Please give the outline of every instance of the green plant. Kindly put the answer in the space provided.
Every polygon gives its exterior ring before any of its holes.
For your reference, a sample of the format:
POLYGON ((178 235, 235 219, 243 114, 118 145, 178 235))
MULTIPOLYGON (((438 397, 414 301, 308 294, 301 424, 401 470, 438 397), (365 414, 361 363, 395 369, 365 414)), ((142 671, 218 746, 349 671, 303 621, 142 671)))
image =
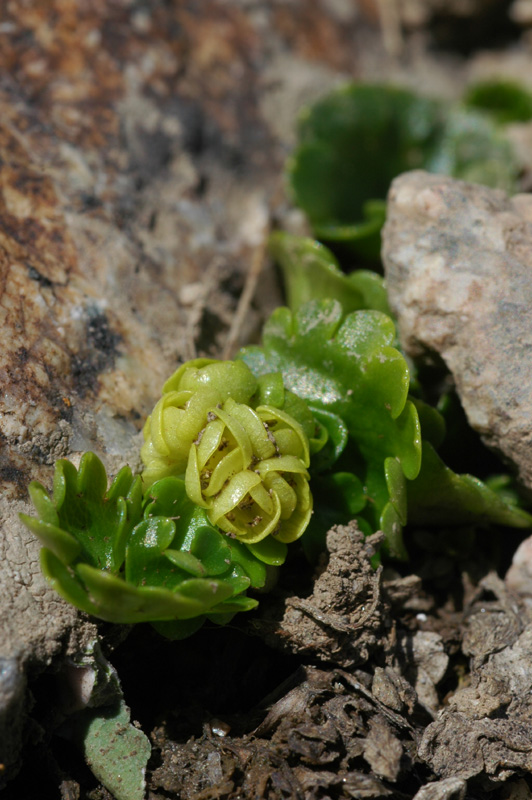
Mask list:
MULTIPOLYGON (((242 362, 223 362, 202 359, 184 364, 165 385, 162 396, 144 428, 145 443, 140 453, 146 466, 142 477, 147 487, 157 478, 171 474, 184 476, 187 495, 197 506, 205 509, 210 522, 226 533, 249 545, 258 545, 267 538, 270 549, 281 543, 285 544, 298 539, 308 523, 312 509, 312 501, 308 485, 310 456, 309 441, 303 425, 283 409, 287 400, 282 382, 275 376, 265 376, 261 386, 242 362), (271 402, 267 405, 261 401, 265 393, 271 402)), ((312 439, 315 423, 304 407, 300 406, 312 439)))
POLYGON ((166 382, 162 397, 147 420, 142 455, 145 465, 141 479, 124 466, 107 489, 108 480, 102 463, 92 452, 83 455, 78 471, 68 460, 57 461, 52 496, 36 481, 28 488, 39 517, 21 515, 21 519, 42 542, 41 563, 44 574, 58 593, 78 608, 110 622, 132 623, 149 621, 172 639, 191 634, 207 619, 224 624, 238 611, 252 610, 258 602, 246 596, 247 588, 260 589, 266 584, 267 570, 284 563, 288 544, 301 536, 312 514, 312 497, 308 485, 310 453, 320 450, 327 441, 327 430, 314 418, 305 403, 285 389, 279 373, 256 379, 244 363, 199 359, 184 365, 166 382))
MULTIPOLYGON (((379 528, 385 532, 384 552, 399 559, 407 557, 401 531, 409 519, 428 525, 435 519, 447 524, 494 523, 521 527, 530 526, 531 518, 474 477, 455 475, 436 455, 445 428, 439 413, 411 395, 408 363, 397 348, 394 321, 380 309, 362 308, 346 313, 338 299, 305 301, 296 312, 279 307, 265 326, 263 345, 244 348, 233 363, 202 358, 185 364, 166 382, 161 396, 144 428, 145 442, 141 452, 145 467, 141 478, 125 466, 109 486, 104 466, 92 452, 83 456, 78 470, 67 460, 57 462, 52 496, 35 481, 29 490, 39 517, 20 517, 42 543, 41 562, 44 573, 56 591, 78 608, 113 623, 151 622, 164 634, 176 639, 190 634, 207 619, 224 624, 237 612, 254 609, 258 601, 246 595, 247 590, 264 588, 268 570, 284 563, 288 544, 302 537, 305 550, 313 557, 323 546, 328 525, 355 517, 367 534, 379 528), (313 513, 309 481, 320 503, 313 513)), ((296 267, 296 298, 326 291, 333 295, 346 284, 326 250, 308 242, 276 237, 277 252, 286 247, 284 268, 306 251, 320 256, 296 267)), ((367 283, 364 275, 349 281, 355 305, 384 304, 379 281, 367 283)))
POLYGON ((486 115, 464 108, 450 106, 442 101, 424 98, 406 89, 381 85, 348 84, 336 90, 303 111, 298 125, 299 144, 288 164, 288 178, 295 202, 304 210, 318 239, 371 264, 380 260, 380 233, 385 217, 385 200, 391 181, 400 173, 414 169, 425 169, 511 191, 515 188, 519 169, 510 143, 486 115))
MULTIPOLYGON (((103 463, 92 453, 83 455, 78 469, 63 459, 56 464, 53 494, 34 482, 29 489, 38 517, 20 517, 42 542, 41 563, 46 577, 62 596, 77 607, 110 622, 152 622, 159 631, 175 639, 191 634, 207 619, 222 624, 258 603, 246 593, 267 586, 268 572, 284 564, 290 544, 299 539, 311 559, 325 548, 325 533, 331 525, 355 518, 364 533, 384 530, 383 556, 408 557, 402 530, 408 522, 425 526, 531 526, 532 517, 517 507, 517 497, 501 478, 485 482, 450 470, 438 454, 446 433, 442 415, 424 401, 421 383, 401 351, 381 276, 363 269, 345 276, 332 252, 320 242, 277 232, 270 238, 270 250, 284 273, 289 308, 278 308, 265 326, 262 345, 243 348, 233 362, 201 358, 183 364, 168 380, 145 426, 141 477, 124 466, 109 486, 103 463)), ((349 86, 330 95, 306 113, 300 127, 301 143, 291 164, 292 186, 316 231, 329 241, 349 243, 355 251, 375 258, 384 212, 383 198, 391 178, 401 170, 418 166, 502 184, 513 182, 516 170, 507 144, 483 118, 389 87, 349 86)))
POLYGON ((302 542, 312 557, 324 549, 324 535, 330 525, 356 518, 364 532, 382 529, 386 535, 384 551, 397 558, 407 557, 401 529, 408 523, 447 526, 494 524, 522 528, 531 527, 532 517, 516 505, 516 495, 502 494, 471 475, 457 473, 445 466, 436 451, 445 441, 445 422, 439 411, 423 402, 412 368, 398 349, 394 321, 383 310, 384 279, 372 272, 371 291, 366 291, 367 271, 358 269, 346 277, 339 269, 336 259, 324 244, 278 232, 272 236, 270 250, 282 268, 293 310, 277 309, 264 328, 263 345, 244 348, 240 355, 256 375, 278 369, 287 387, 306 400, 315 416, 326 413, 331 443, 315 459, 311 482, 316 501, 315 512, 302 542), (326 457, 332 442, 342 442, 322 470, 316 469, 326 457))
POLYGON ((532 119, 532 95, 519 84, 513 81, 493 79, 475 83, 468 88, 464 96, 464 104, 468 107, 489 114, 498 124, 506 124, 514 122, 525 122, 532 119))
POLYGON ((204 511, 188 499, 183 480, 171 477, 156 481, 143 498, 139 476, 134 479, 129 468, 124 466, 107 490, 107 477, 101 461, 93 453, 85 453, 78 470, 66 459, 56 463, 53 499, 38 482, 31 483, 29 491, 39 518, 22 515, 22 520, 42 542, 41 563, 44 573, 54 588, 68 601, 80 609, 110 622, 133 623, 144 621, 182 621, 164 628, 173 636, 187 635, 207 618, 224 622, 238 611, 256 607, 256 601, 244 596, 248 587, 262 588, 266 579, 266 565, 239 543, 229 539, 210 523, 204 511))

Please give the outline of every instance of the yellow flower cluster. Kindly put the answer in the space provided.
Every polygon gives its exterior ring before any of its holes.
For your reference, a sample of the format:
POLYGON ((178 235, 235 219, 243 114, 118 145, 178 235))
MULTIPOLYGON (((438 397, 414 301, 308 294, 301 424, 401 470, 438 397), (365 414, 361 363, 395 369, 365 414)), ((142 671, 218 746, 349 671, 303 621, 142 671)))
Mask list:
POLYGON ((145 467, 143 479, 148 486, 160 478, 170 475, 184 475, 187 494, 197 505, 206 509, 211 522, 229 535, 247 544, 254 544, 272 535, 279 541, 288 543, 298 538, 306 528, 312 512, 312 499, 308 483, 309 443, 301 425, 287 413, 270 405, 253 406, 252 399, 257 390, 257 381, 243 361, 227 362, 199 359, 183 365, 165 385, 162 396, 146 423, 141 454, 145 467))

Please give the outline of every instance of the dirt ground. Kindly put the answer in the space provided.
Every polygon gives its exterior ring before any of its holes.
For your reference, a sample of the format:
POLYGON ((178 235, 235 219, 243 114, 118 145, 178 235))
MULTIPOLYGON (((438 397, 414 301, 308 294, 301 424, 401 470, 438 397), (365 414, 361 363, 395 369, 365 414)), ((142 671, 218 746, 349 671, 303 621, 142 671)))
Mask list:
MULTIPOLYGON (((301 227, 285 194, 282 169, 294 140, 294 119, 300 106, 347 78, 396 81, 438 96, 458 97, 469 80, 495 73, 532 83, 532 41, 525 25, 512 21, 509 2, 446 3, 296 0, 292 2, 154 3, 91 3, 82 11, 72 3, 6 5, 0 61, 3 142, 15 175, 3 183, 23 194, 36 175, 27 164, 45 164, 46 185, 34 189, 42 226, 22 229, 20 219, 10 218, 18 257, 52 310, 52 324, 68 326, 70 342, 54 359, 35 344, 46 326, 29 304, 25 361, 19 347, 4 347, 8 378, 45 405, 51 428, 28 440, 15 418, 15 433, 3 433, 2 475, 7 503, 22 502, 30 477, 49 483, 54 458, 92 447, 114 464, 136 451, 139 430, 162 381, 178 361, 199 354, 222 355, 255 338, 265 317, 282 299, 278 275, 265 264, 244 322, 235 329, 239 299, 270 226, 301 227), (46 390, 29 367, 53 361, 46 390), (99 62, 88 53, 89 33, 99 30, 99 62), (71 315, 71 307, 88 309, 87 296, 94 301, 90 317, 71 315), (84 248, 87 255, 72 266, 72 283, 61 274, 84 248), (98 288, 103 281, 108 295, 103 307, 98 288)), ((149 800, 376 798, 432 800, 524 800, 532 794, 532 611, 508 593, 502 579, 522 535, 512 532, 501 541, 488 532, 474 543, 458 533, 454 557, 427 531, 408 531, 412 562, 375 569, 369 564, 381 534, 365 540, 354 524, 333 528, 328 535, 328 555, 313 573, 296 546, 274 590, 262 599, 258 611, 238 617, 227 627, 206 626, 189 640, 169 643, 147 626, 128 629, 99 624, 103 652, 117 670, 132 717, 150 738, 154 750, 146 772, 149 800)), ((21 769, 2 792, 6 799, 112 800, 64 733, 55 698, 69 631, 85 617, 63 623, 55 650, 30 657, 21 769)))

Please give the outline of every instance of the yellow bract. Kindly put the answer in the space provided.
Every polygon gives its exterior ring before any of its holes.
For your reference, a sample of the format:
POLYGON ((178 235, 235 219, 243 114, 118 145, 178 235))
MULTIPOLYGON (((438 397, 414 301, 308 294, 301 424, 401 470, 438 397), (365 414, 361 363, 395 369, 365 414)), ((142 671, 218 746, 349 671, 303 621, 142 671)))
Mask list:
POLYGON ((312 499, 308 483, 309 447, 307 438, 300 424, 289 415, 273 406, 263 405, 253 408, 248 404, 256 390, 256 380, 243 362, 218 362, 202 359, 184 365, 165 385, 165 392, 157 404, 144 429, 145 442, 141 454, 145 467, 143 479, 147 486, 166 475, 184 475, 187 494, 197 505, 206 509, 211 522, 229 535, 249 544, 255 544, 270 535, 285 543, 295 540, 304 532, 312 512, 312 499))

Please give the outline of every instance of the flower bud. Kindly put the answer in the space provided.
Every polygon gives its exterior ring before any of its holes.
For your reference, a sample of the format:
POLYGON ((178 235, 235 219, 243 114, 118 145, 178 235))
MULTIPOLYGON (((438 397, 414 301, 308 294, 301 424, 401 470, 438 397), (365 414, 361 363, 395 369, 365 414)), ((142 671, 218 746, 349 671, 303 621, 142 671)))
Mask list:
POLYGON ((312 511, 312 499, 308 485, 309 443, 302 426, 286 412, 271 405, 260 405, 254 409, 251 404, 258 383, 243 362, 216 362, 203 359, 183 365, 165 385, 165 392, 147 422, 144 431, 145 443, 140 453, 146 467, 142 478, 147 485, 166 475, 184 475, 187 495, 199 506, 205 508, 212 524, 246 544, 255 544, 271 535, 285 544, 297 539, 306 528, 312 511))

